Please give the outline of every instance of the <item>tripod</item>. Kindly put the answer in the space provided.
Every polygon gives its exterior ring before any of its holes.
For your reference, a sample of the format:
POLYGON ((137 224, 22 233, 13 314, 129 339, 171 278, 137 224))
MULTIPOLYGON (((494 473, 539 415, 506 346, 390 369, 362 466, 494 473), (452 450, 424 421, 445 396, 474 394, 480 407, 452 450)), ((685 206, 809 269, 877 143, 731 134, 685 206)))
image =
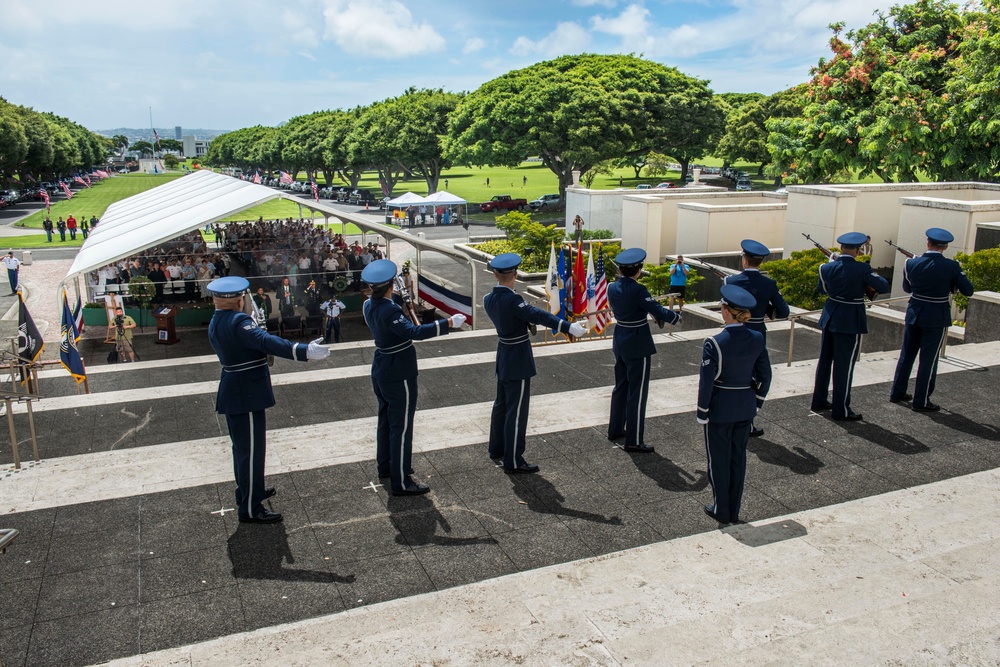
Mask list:
POLYGON ((137 361, 141 360, 134 347, 125 335, 123 330, 119 329, 116 333, 115 347, 117 355, 117 363, 123 363, 126 351, 129 352, 130 361, 137 361))

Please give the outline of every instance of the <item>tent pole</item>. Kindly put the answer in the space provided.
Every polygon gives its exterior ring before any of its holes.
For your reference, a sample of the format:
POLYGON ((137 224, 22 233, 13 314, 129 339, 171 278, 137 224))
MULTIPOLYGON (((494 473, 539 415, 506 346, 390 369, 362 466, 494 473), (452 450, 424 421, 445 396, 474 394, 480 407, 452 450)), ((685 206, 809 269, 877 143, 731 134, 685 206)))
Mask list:
POLYGON ((471 313, 470 326, 472 330, 476 330, 477 319, 477 311, 476 307, 477 299, 477 286, 476 273, 477 273, 474 261, 470 259, 468 261, 471 272, 471 313))

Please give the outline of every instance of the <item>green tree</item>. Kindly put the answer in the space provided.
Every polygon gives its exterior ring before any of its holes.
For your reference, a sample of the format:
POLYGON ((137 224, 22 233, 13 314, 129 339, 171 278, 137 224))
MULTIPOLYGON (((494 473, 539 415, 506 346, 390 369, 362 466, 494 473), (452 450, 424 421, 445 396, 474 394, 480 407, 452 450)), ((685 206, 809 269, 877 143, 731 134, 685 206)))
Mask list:
MULTIPOLYGON (((276 132, 281 136, 281 164, 294 165, 296 169, 305 169, 307 173, 307 180, 318 181, 316 173, 324 168, 323 144, 332 121, 333 111, 321 111, 293 118, 276 132)), ((266 162, 263 152, 260 161, 266 162)), ((330 184, 328 177, 326 183, 330 184)))
POLYGON ((352 160, 348 142, 353 128, 362 110, 360 107, 350 111, 343 111, 339 110, 332 113, 322 145, 323 164, 328 184, 332 179, 332 175, 336 174, 340 179, 349 184, 351 190, 356 189, 367 166, 364 162, 352 160))
POLYGON ((604 160, 592 166, 588 171, 581 175, 580 181, 583 186, 589 190, 592 186, 594 181, 598 175, 612 176, 614 169, 614 160, 604 160))
POLYGON ((120 152, 120 159, 124 160, 124 156, 130 145, 128 137, 124 135, 120 134, 119 135, 115 135, 111 138, 114 145, 120 152))
POLYGON ((130 145, 131 150, 137 152, 140 156, 153 155, 154 149, 153 145, 149 142, 144 140, 138 140, 130 145))
POLYGON ((183 152, 183 143, 175 139, 167 138, 163 138, 159 140, 159 146, 161 150, 168 151, 174 151, 183 152))
POLYGON ((758 95, 752 97, 747 96, 741 106, 731 108, 726 117, 726 130, 717 147, 716 156, 722 158, 726 164, 732 164, 740 160, 760 164, 758 174, 763 175, 765 167, 772 161, 768 145, 768 133, 766 122, 772 118, 795 118, 801 115, 804 97, 804 85, 768 96, 758 95))
POLYGON ((722 120, 715 107, 702 103, 703 96, 712 97, 705 82, 686 76, 677 70, 630 55, 583 55, 562 57, 501 75, 463 98, 451 117, 443 155, 455 164, 514 166, 529 156, 537 156, 557 177, 561 196, 572 182, 572 171, 584 173, 603 160, 642 155, 652 149, 696 149, 697 142, 711 138, 702 131, 704 125, 711 126, 714 119, 722 120), (707 112, 708 120, 696 117, 707 112), (695 135, 689 142, 686 133, 695 135))
POLYGON ((0 180, 7 180, 19 169, 28 154, 29 147, 28 138, 23 124, 14 106, 0 98, 0 180))
POLYGON ((823 307, 826 297, 817 290, 819 266, 827 261, 826 256, 817 247, 803 251, 793 251, 789 258, 762 263, 760 268, 776 281, 783 297, 791 305, 807 310, 816 310, 823 307))
POLYGON ((668 114, 673 120, 669 129, 665 128, 658 145, 660 150, 672 157, 680 164, 682 181, 688 175, 690 163, 701 158, 716 146, 725 129, 725 119, 723 111, 705 82, 696 81, 689 87, 670 97, 668 114))
POLYGON ((647 153, 647 167, 646 165, 647 176, 657 177, 666 175, 668 173, 670 164, 674 161, 667 155, 653 151, 647 153))
POLYGON ((169 169, 175 169, 179 165, 180 161, 177 156, 172 153, 169 153, 164 156, 163 161, 165 166, 169 169))
MULTIPOLYGON (((965 271, 967 276, 977 291, 987 290, 1000 292, 1000 247, 978 250, 970 254, 958 253, 956 259, 965 271)), ((969 298, 961 294, 955 294, 955 303, 962 311, 968 307, 969 298)))

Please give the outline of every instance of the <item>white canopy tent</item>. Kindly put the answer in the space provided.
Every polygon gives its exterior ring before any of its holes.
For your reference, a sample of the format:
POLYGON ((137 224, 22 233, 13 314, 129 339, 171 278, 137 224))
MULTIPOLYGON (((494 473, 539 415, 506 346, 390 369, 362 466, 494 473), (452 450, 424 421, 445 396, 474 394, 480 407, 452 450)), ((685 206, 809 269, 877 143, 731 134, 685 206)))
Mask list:
POLYGON ((437 205, 439 204, 444 206, 459 205, 463 205, 467 203, 467 201, 444 190, 441 190, 423 198, 423 203, 437 205))
POLYGON ((391 199, 386 202, 387 206, 396 207, 403 207, 413 205, 418 205, 426 203, 425 198, 412 192, 406 192, 406 193, 398 197, 391 199))

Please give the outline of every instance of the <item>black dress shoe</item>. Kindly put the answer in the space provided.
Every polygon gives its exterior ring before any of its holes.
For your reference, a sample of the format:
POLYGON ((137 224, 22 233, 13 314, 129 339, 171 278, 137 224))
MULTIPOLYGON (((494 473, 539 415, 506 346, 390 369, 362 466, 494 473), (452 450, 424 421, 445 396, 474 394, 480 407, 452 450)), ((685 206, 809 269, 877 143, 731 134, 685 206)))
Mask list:
POLYGON ((624 451, 632 453, 652 453, 655 451, 654 447, 644 444, 638 444, 636 445, 624 445, 623 448, 624 451))
POLYGON ((858 421, 863 419, 862 413, 857 413, 849 411, 845 416, 832 416, 833 420, 838 421, 858 421))
POLYGON ((716 513, 711 510, 709 506, 705 505, 707 506, 703 506, 703 510, 706 515, 715 520, 721 524, 725 524, 729 522, 723 521, 716 513))
POLYGON ((263 499, 267 499, 273 497, 278 493, 275 487, 265 487, 264 492, 263 499))
POLYGON ((625 436, 624 432, 619 434, 611 435, 610 433, 607 437, 608 440, 613 442, 619 440, 623 439, 625 436))
POLYGON ((282 514, 265 510, 255 516, 247 518, 239 518, 240 523, 245 523, 264 524, 275 523, 283 521, 282 514))
POLYGON ((827 410, 832 409, 832 404, 828 401, 824 401, 823 403, 817 404, 813 404, 810 409, 811 411, 816 412, 821 412, 827 410))
POLYGON ((513 468, 504 468, 504 471, 510 474, 525 474, 536 473, 540 469, 538 465, 528 464, 527 463, 520 466, 513 468))
POLYGON ((928 400, 925 406, 919 407, 915 406, 911 409, 916 412, 936 412, 940 410, 940 406, 929 401, 928 400))
POLYGON ((900 403, 907 402, 912 400, 912 394, 908 393, 905 393, 898 397, 894 397, 890 396, 890 403, 900 403))
POLYGON ((492 461, 495 466, 502 466, 503 464, 503 456, 497 457, 490 456, 490 460, 492 461))
POLYGON ((426 485, 417 483, 413 483, 404 487, 400 490, 392 490, 391 493, 394 496, 422 495, 428 493, 431 489, 426 485))
POLYGON ((749 433, 749 437, 759 437, 764 435, 764 429, 754 426, 753 425, 749 433))

